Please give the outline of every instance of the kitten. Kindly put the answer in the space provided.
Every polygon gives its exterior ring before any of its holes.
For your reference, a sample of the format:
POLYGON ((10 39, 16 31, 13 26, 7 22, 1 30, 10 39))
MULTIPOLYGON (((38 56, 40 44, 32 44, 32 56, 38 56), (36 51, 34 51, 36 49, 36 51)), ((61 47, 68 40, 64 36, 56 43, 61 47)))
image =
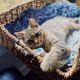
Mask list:
POLYGON ((69 18, 63 17, 57 16, 59 17, 56 17, 52 19, 48 20, 41 25, 41 26, 32 18, 30 18, 29 23, 29 27, 26 29, 22 31, 14 33, 16 34, 14 35, 16 35, 21 39, 23 40, 26 45, 27 45, 32 49, 36 48, 41 47, 45 49, 45 52, 46 50, 48 54, 44 56, 43 60, 40 65, 41 69, 46 72, 51 72, 56 69, 58 68, 58 69, 62 67, 63 66, 67 63, 67 60, 66 60, 70 53, 70 51, 67 47, 66 44, 66 40, 67 36, 70 31, 71 30, 76 29, 80 29, 80 24, 78 19, 76 18, 69 18))

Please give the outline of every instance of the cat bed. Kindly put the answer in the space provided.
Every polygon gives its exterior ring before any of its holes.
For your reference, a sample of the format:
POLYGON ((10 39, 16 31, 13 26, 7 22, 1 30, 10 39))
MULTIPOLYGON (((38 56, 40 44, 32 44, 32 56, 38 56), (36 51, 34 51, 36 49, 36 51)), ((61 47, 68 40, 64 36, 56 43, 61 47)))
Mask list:
MULTIPOLYGON (((53 3, 52 2, 54 2, 54 0, 50 0, 49 3, 49 5, 48 3, 47 5, 48 1, 42 0, 35 0, 37 1, 33 1, 29 3, 26 3, 15 8, 10 10, 10 11, 0 14, 0 25, 1 23, 0 32, 0 44, 1 44, 8 47, 11 51, 13 51, 15 55, 19 57, 25 64, 27 64, 28 67, 38 75, 39 75, 39 77, 43 80, 53 80, 54 74, 56 79, 61 80, 61 78, 63 77, 59 76, 60 75, 64 76, 66 78, 72 76, 74 72, 75 73, 78 69, 78 63, 75 62, 79 62, 79 51, 78 54, 75 60, 74 61, 74 65, 72 65, 71 69, 70 67, 67 68, 70 68, 67 72, 63 72, 60 70, 55 71, 59 74, 59 75, 57 75, 53 72, 51 73, 47 73, 43 72, 40 68, 39 62, 38 62, 41 57, 36 57, 35 54, 37 54, 33 51, 20 40, 13 35, 14 33, 14 32, 23 30, 24 29, 28 26, 28 21, 30 17, 31 17, 35 18, 40 25, 47 20, 59 15, 61 16, 72 17, 79 17, 80 15, 80 8, 75 4, 74 4, 67 2, 57 2, 53 3), (50 4, 50 2, 52 3, 53 4, 50 4)), ((42 49, 37 49, 40 50, 42 49)))

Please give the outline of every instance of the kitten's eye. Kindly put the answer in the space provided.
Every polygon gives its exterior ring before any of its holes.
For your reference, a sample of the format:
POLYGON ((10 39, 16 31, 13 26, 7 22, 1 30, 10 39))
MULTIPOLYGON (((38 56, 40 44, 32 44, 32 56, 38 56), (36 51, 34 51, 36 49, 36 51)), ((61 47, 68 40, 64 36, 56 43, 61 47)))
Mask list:
POLYGON ((33 42, 33 40, 28 40, 27 42, 28 44, 32 44, 33 42))
POLYGON ((38 33, 35 33, 35 34, 36 39, 39 35, 40 37, 40 32, 36 32, 38 33))

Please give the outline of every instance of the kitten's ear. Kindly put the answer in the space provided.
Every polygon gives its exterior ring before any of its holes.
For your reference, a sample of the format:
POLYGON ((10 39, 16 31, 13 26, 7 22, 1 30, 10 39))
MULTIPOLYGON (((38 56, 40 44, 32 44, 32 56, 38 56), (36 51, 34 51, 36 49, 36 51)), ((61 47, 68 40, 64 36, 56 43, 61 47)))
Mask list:
POLYGON ((38 23, 32 18, 30 18, 29 21, 29 27, 33 28, 38 27, 38 23))
POLYGON ((22 39, 25 34, 25 31, 19 31, 21 32, 16 32, 14 33, 16 37, 19 37, 17 38, 22 39))

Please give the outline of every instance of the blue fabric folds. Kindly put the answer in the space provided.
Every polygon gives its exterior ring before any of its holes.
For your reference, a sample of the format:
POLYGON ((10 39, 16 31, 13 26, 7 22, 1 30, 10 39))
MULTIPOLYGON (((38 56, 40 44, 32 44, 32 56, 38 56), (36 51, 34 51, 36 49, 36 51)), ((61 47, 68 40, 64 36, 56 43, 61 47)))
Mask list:
POLYGON ((64 3, 66 2, 62 3, 61 2, 59 3, 55 3, 49 4, 40 9, 32 9, 30 8, 26 10, 22 13, 20 15, 20 17, 19 17, 14 21, 10 23, 5 25, 6 28, 12 33, 17 32, 15 31, 20 31, 24 29, 28 26, 28 21, 30 17, 33 17, 35 20, 36 18, 36 20, 40 25, 47 20, 52 18, 56 16, 60 16, 73 17, 79 17, 80 15, 80 9, 76 4, 70 3, 64 3))

